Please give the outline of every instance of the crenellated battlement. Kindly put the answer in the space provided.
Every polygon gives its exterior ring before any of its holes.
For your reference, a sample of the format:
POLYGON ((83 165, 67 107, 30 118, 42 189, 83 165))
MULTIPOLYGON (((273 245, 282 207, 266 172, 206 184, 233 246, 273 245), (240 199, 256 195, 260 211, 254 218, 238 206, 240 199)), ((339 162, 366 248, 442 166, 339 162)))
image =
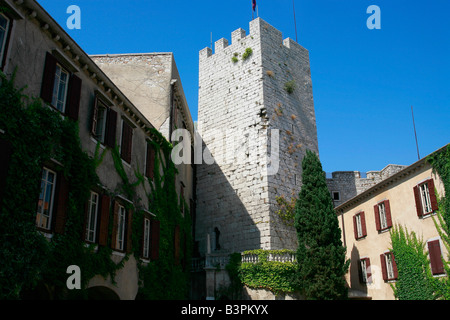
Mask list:
POLYGON ((214 51, 208 47, 201 50, 199 54, 200 59, 205 59, 217 54, 219 54, 225 51, 225 49, 235 46, 241 46, 243 42, 255 42, 259 43, 266 42, 270 42, 275 45, 283 46, 291 50, 295 51, 294 54, 308 54, 307 50, 292 39, 290 38, 283 39, 282 32, 260 18, 252 20, 249 24, 250 32, 248 35, 244 29, 240 28, 231 33, 231 44, 227 38, 222 38, 214 42, 214 51))

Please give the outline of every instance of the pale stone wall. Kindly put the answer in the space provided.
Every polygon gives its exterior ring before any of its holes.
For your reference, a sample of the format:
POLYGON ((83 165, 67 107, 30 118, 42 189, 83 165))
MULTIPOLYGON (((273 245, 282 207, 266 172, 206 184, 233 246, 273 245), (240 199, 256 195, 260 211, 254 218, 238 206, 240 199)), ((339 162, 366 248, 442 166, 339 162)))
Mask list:
POLYGON ((298 192, 301 184, 301 161, 307 147, 318 154, 318 146, 310 76, 308 52, 290 39, 283 40, 280 32, 259 18, 251 21, 249 35, 242 28, 233 32, 231 44, 225 39, 216 40, 214 55, 209 47, 200 51, 199 86, 199 131, 207 151, 211 152, 217 163, 198 165, 197 190, 198 202, 196 239, 200 241, 200 252, 206 253, 207 233, 213 238, 216 227, 220 232, 220 249, 232 252, 261 248, 268 249, 296 248, 296 236, 294 228, 285 226, 275 214, 276 206, 275 197, 298 192), (271 157, 278 151, 271 141, 275 138, 274 129, 279 129, 279 167, 276 174, 271 176, 270 171, 278 168, 271 157), (284 90, 285 82, 294 80, 297 86, 291 95, 284 90), (241 57, 247 48, 252 48, 253 54, 246 60, 241 57), (233 56, 238 58, 237 62, 232 61, 233 56))

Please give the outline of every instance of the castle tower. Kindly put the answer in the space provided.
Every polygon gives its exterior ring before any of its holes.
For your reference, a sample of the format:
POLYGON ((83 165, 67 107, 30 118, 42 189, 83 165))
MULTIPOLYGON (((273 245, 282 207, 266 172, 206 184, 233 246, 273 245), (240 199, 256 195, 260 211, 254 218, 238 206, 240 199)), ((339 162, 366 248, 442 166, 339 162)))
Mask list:
POLYGON ((276 197, 283 196, 287 199, 299 192, 301 185, 301 162, 307 149, 319 153, 308 51, 289 38, 283 40, 282 33, 258 17, 251 22, 248 36, 242 28, 233 32, 231 44, 225 39, 216 40, 214 55, 209 47, 201 50, 199 60, 199 86, 198 131, 203 140, 205 153, 211 152, 213 162, 204 157, 203 164, 198 166, 197 177, 197 195, 196 238, 201 253, 218 251, 233 252, 256 249, 297 249, 297 239, 294 227, 286 225, 277 214, 278 207, 276 197))

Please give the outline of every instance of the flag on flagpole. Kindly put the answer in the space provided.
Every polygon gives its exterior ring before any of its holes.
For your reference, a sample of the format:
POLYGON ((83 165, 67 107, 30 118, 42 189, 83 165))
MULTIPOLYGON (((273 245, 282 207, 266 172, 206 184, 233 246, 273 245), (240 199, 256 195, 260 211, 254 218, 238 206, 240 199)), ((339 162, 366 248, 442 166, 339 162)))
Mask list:
POLYGON ((253 11, 255 11, 257 4, 256 5, 256 0, 252 0, 253 11))

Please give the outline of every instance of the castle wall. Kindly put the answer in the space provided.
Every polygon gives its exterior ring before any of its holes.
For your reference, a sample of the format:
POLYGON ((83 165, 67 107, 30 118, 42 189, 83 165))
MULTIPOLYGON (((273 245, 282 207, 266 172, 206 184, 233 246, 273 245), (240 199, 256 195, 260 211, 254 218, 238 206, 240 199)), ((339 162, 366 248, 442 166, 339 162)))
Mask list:
POLYGON ((289 39, 284 41, 280 32, 259 18, 251 21, 249 35, 242 28, 233 32, 231 44, 225 38, 216 41, 214 55, 209 47, 200 51, 199 86, 199 132, 206 148, 217 162, 213 165, 204 163, 198 166, 197 187, 198 199, 196 237, 199 242, 201 252, 207 252, 207 234, 214 240, 211 251, 215 249, 217 230, 221 233, 218 239, 221 251, 241 251, 260 248, 267 249, 296 248, 296 236, 294 228, 285 226, 275 213, 277 209, 275 196, 290 195, 292 191, 298 192, 301 182, 301 161, 307 147, 318 152, 308 55, 306 50, 289 39), (293 79, 296 84, 294 92, 289 95, 284 89, 285 83, 293 79), (253 53, 247 59, 243 59, 243 53, 250 47, 253 53), (279 153, 279 160, 273 157, 279 153), (232 61, 235 56, 238 61, 232 61))

